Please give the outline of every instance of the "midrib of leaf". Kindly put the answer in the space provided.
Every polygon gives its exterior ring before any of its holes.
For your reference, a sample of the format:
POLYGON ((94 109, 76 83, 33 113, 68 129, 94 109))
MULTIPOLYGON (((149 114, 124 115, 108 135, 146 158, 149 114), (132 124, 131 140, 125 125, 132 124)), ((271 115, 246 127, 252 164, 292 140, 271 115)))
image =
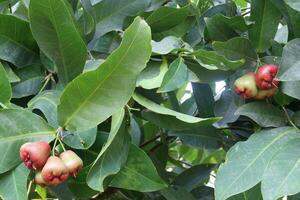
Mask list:
POLYGON ((263 26, 265 19, 265 13, 264 15, 266 6, 266 0, 264 0, 264 5, 262 9, 263 9, 263 14, 261 22, 261 25, 259 33, 259 47, 261 47, 261 43, 263 39, 264 40, 262 37, 263 31, 263 26))
MULTIPOLYGON (((15 172, 12 172, 13 181, 14 189, 15 187, 15 192, 14 193, 16 194, 17 198, 18 200, 19 198, 18 194, 19 196, 17 187, 16 183, 15 172)), ((16 169, 16 168, 15 167, 15 169, 16 169)))
POLYGON ((21 135, 12 136, 6 137, 0 137, 1 141, 0 143, 9 141, 14 140, 21 139, 25 139, 30 138, 34 136, 36 137, 38 136, 51 135, 51 132, 54 136, 55 131, 45 131, 43 132, 35 132, 25 133, 21 135))
MULTIPOLYGON (((64 58, 64 54, 61 48, 60 41, 60 37, 58 29, 54 15, 52 6, 51 1, 52 0, 48 0, 48 2, 53 23, 57 34, 56 34, 58 42, 58 48, 59 46, 58 51, 60 52, 61 58, 63 65, 63 69, 64 73, 63 75, 65 79, 65 81, 69 81, 69 76, 68 78, 67 73, 66 64, 64 58)), ((67 13, 69 13, 69 10, 67 10, 67 13)), ((65 9, 67 9, 66 6, 65 9)), ((64 2, 63 4, 65 5, 64 2)))
MULTIPOLYGON (((139 24, 136 32, 129 46, 126 51, 123 55, 119 61, 111 71, 98 85, 91 94, 87 96, 87 97, 83 102, 71 115, 66 121, 63 126, 66 127, 67 125, 74 117, 85 105, 89 100, 97 91, 108 78, 117 70, 120 64, 127 55, 131 48, 139 32, 140 26, 140 24, 139 24)), ((122 44, 121 44, 119 48, 121 48, 123 47, 122 44)))
POLYGON ((224 189, 220 196, 223 197, 224 193, 226 193, 231 186, 236 183, 236 181, 242 177, 247 170, 252 166, 265 151, 272 145, 277 141, 289 133, 291 130, 289 129, 278 136, 273 139, 275 140, 272 140, 272 142, 265 146, 261 152, 257 155, 253 161, 251 161, 249 165, 241 172, 239 176, 234 179, 229 186, 226 187, 226 189, 224 189))

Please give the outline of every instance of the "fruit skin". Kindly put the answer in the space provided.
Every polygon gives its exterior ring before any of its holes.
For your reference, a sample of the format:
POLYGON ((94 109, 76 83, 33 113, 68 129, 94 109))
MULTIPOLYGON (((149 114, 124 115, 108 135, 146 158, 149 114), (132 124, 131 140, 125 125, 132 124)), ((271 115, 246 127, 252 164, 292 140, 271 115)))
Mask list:
POLYGON ((71 175, 75 177, 76 177, 79 172, 82 168, 83 166, 83 162, 82 160, 77 154, 70 150, 69 150, 60 154, 60 156, 59 156, 64 163, 68 169, 70 174, 71 175))
POLYGON ((55 156, 51 156, 48 160, 43 168, 41 173, 42 175, 42 177, 48 185, 57 185, 61 183, 66 180, 69 176, 69 173, 67 168, 63 162, 59 157, 55 156))
POLYGON ((47 186, 48 184, 47 183, 43 178, 40 171, 36 173, 34 181, 35 181, 35 183, 43 187, 47 186))
POLYGON ((20 151, 20 158, 29 169, 38 170, 42 169, 50 155, 51 151, 51 147, 50 146, 47 142, 43 141, 39 141, 39 142, 30 143, 26 143, 21 146, 20 151))
POLYGON ((257 94, 254 98, 254 99, 259 100, 263 100, 270 97, 274 96, 276 94, 277 88, 274 87, 274 88, 267 90, 259 90, 257 94))
POLYGON ((270 89, 279 85, 279 81, 275 78, 277 74, 279 69, 278 66, 272 64, 268 64, 260 67, 257 71, 255 76, 256 84, 259 89, 266 90, 270 89))
POLYGON ((234 89, 237 94, 246 99, 255 97, 256 96, 258 91, 255 80, 255 74, 251 72, 251 73, 246 74, 236 80, 234 84, 234 89))

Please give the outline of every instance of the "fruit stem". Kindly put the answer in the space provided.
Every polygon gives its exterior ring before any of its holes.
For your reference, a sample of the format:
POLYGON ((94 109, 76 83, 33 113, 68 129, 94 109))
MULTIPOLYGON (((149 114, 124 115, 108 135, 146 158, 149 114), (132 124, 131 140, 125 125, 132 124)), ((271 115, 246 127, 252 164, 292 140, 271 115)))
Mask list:
POLYGON ((57 143, 58 137, 56 136, 52 150, 52 155, 55 156, 55 148, 57 143))
POLYGON ((38 94, 40 94, 45 88, 51 79, 52 75, 51 73, 46 76, 44 81, 45 81, 43 85, 39 91, 38 94))
POLYGON ((281 106, 287 118, 287 119, 292 126, 297 130, 299 130, 299 128, 294 124, 289 115, 285 107, 283 106, 281 106))

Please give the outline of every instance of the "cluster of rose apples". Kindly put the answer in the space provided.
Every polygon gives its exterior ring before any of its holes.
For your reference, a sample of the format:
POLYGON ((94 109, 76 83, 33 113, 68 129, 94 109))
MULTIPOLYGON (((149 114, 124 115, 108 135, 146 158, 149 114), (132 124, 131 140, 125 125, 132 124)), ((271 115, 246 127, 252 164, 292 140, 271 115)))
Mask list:
POLYGON ((26 167, 36 172, 35 177, 35 183, 41 185, 42 187, 47 186, 52 186, 57 185, 68 179, 70 175, 75 177, 79 172, 82 168, 83 162, 79 156, 72 151, 68 150, 63 152, 58 156, 54 155, 50 156, 51 152, 51 148, 49 144, 43 141, 28 143, 23 144, 20 149, 20 156, 26 167))
POLYGON ((276 93, 277 87, 278 89, 279 82, 276 78, 276 76, 278 72, 278 66, 272 64, 268 64, 260 67, 256 72, 256 73, 251 72, 242 76, 235 81, 234 86, 235 92, 242 97, 246 99, 253 98, 257 100, 261 100, 274 96, 276 93))

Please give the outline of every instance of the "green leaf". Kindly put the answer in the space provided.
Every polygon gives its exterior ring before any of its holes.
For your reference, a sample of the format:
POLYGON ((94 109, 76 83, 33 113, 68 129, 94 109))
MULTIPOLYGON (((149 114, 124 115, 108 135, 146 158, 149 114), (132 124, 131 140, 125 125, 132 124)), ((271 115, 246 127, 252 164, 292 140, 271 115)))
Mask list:
POLYGON ((188 71, 187 67, 184 62, 184 61, 181 57, 179 58, 178 58, 171 63, 169 68, 163 79, 161 86, 161 87, 156 91, 160 93, 165 92, 169 92, 175 90, 179 88, 187 82, 188 76, 188 71))
POLYGON ((258 56, 257 55, 254 48, 253 49, 252 45, 248 39, 239 37, 237 37, 224 42, 212 42, 213 48, 217 53, 226 57, 227 59, 232 60, 239 60, 244 58, 245 62, 244 66, 248 67, 253 66, 255 66, 257 61, 258 56))
POLYGON ((214 41, 225 41, 238 36, 238 35, 233 28, 229 25, 230 19, 225 17, 222 17, 222 15, 214 15, 216 16, 205 18, 204 18, 206 25, 206 29, 208 33, 210 39, 214 41))
POLYGON ((0 59, 7 61, 12 63, 18 67, 24 66, 39 62, 39 58, 36 52, 37 46, 33 38, 32 34, 30 30, 29 23, 18 18, 12 15, 8 15, 0 14, 0 59))
POLYGON ((251 102, 253 103, 248 103, 238 108, 238 109, 235 113, 235 115, 241 115, 246 116, 250 118, 256 122, 258 124, 263 127, 277 127, 284 126, 286 123, 286 118, 283 110, 281 110, 277 108, 271 104, 264 102, 251 102))
POLYGON ((300 13, 297 11, 288 6, 284 1, 285 0, 271 0, 272 2, 277 8, 280 11, 284 18, 287 23, 288 27, 289 38, 296 38, 300 37, 300 24, 298 23, 300 19, 300 13))
POLYGON ((156 42, 157 41, 153 41, 151 42, 152 46, 152 52, 156 54, 164 55, 168 54, 174 50, 177 49, 181 48, 184 44, 182 40, 176 37, 172 36, 169 36, 162 39, 163 40, 156 42))
POLYGON ((300 188, 299 181, 298 177, 300 176, 300 149, 299 147, 300 143, 300 139, 295 139, 290 141, 279 150, 274 156, 270 162, 263 176, 262 183, 262 193, 265 200, 272 200, 277 199, 286 195, 292 195, 300 192, 300 188))
POLYGON ((158 174, 156 169, 151 160, 144 151, 132 144, 130 147, 128 157, 126 163, 119 173, 115 176, 110 184, 111 186, 121 188, 143 192, 150 192, 159 190, 164 188, 167 186, 158 174))
POLYGON ((60 125, 70 130, 85 130, 94 127, 105 120, 117 111, 121 109, 128 101, 134 91, 137 77, 141 71, 145 68, 146 64, 150 57, 151 53, 151 47, 150 43, 151 39, 150 27, 141 18, 137 17, 132 24, 126 31, 124 35, 123 40, 119 48, 111 54, 101 66, 101 67, 95 70, 84 73, 71 82, 64 91, 61 98, 61 103, 58 108, 58 116, 60 125))
POLYGON ((5 200, 22 200, 27 199, 27 182, 28 176, 30 171, 22 164, 10 171, 3 174, 0 174, 0 197, 4 199, 5 200))
POLYGON ((5 104, 9 102, 12 96, 12 91, 10 83, 5 70, 2 64, 0 63, 0 94, 0 103, 1 103, 5 104))
POLYGON ((54 61, 57 67, 59 79, 60 82, 65 85, 82 72, 86 60, 87 50, 84 41, 83 41, 75 23, 73 14, 70 10, 67 2, 63 0, 30 0, 29 15, 32 33, 40 48, 48 57, 54 61))
POLYGON ((41 89, 44 78, 45 77, 38 76, 37 77, 31 78, 22 82, 19 83, 13 86, 12 90, 13 92, 13 98, 20 98, 28 96, 33 95, 39 92, 40 88, 41 89))
POLYGON ((125 113, 123 109, 123 110, 112 117, 112 122, 111 131, 108 140, 105 145, 102 149, 90 170, 87 177, 87 182, 90 187, 95 190, 102 192, 106 189, 111 180, 110 176, 116 174, 120 171, 122 166, 125 164, 128 154, 130 143, 129 135, 126 130, 126 122, 125 124, 126 119, 124 117, 125 113))
POLYGON ((252 43, 258 52, 263 52, 268 49, 271 45, 271 40, 274 39, 278 26, 281 15, 277 8, 271 3, 271 0, 252 0, 251 3, 251 10, 250 21, 256 22, 255 23, 249 31, 249 37, 252 43))
POLYGON ((300 11, 300 2, 297 0, 284 0, 286 3, 288 5, 292 8, 298 11, 300 11))
POLYGON ((261 186, 262 185, 258 184, 256 186, 244 192, 234 196, 228 199, 229 200, 253 200, 251 199, 259 200, 263 200, 263 198, 261 192, 261 186))
POLYGON ((293 40, 288 42, 285 46, 283 50, 278 77, 281 81, 295 81, 300 80, 300 76, 299 69, 300 63, 299 59, 300 53, 300 39, 295 39, 293 40))
POLYGON ((245 62, 245 59, 232 60, 228 60, 225 56, 221 55, 220 55, 215 51, 209 51, 201 49, 199 49, 192 54, 195 55, 197 62, 202 66, 209 70, 217 70, 217 69, 226 71, 231 70, 236 70, 243 66, 245 62))
POLYGON ((300 81, 289 81, 287 82, 282 82, 281 86, 281 90, 283 93, 288 95, 294 98, 299 99, 300 99, 300 93, 299 89, 300 85, 300 81))
POLYGON ((262 178, 264 172, 269 162, 279 149, 289 141, 292 139, 299 137, 296 129, 289 127, 280 127, 282 128, 271 129, 258 132, 252 135, 247 141, 243 142, 239 142, 230 149, 228 153, 224 164, 219 168, 215 183, 216 187, 215 196, 216 194, 216 200, 224 200, 231 196, 238 194, 247 190, 251 188, 260 182, 262 178))
MULTIPOLYGON (((188 129, 199 126, 205 126, 210 125, 219 120, 221 118, 199 118, 192 116, 180 113, 159 105, 140 95, 136 93, 133 95, 133 99, 141 105, 148 109, 148 110, 153 111, 151 119, 157 124, 161 125, 160 123, 166 122, 164 120, 170 119, 170 122, 173 121, 172 123, 166 123, 166 125, 172 127, 171 129, 176 130, 181 130, 188 129)), ((142 113, 146 115, 147 117, 147 112, 142 113)))
MULTIPOLYGON (((119 30, 123 28, 124 20, 129 16, 135 16, 137 13, 146 9, 150 2, 149 0, 103 0, 93 6, 93 10, 95 14, 96 28, 95 38, 93 39, 97 39, 99 36, 105 35, 104 34, 113 30, 119 30)), ((91 42, 92 44, 95 40, 91 42)))
POLYGON ((72 133, 66 132, 66 136, 64 136, 63 141, 66 144, 70 147, 76 149, 88 149, 92 146, 96 139, 97 133, 97 127, 84 131, 78 132, 70 132, 72 133))
POLYGON ((32 110, 37 109, 38 109, 43 113, 47 120, 50 125, 56 128, 58 128, 57 115, 57 105, 59 104, 59 100, 61 93, 60 91, 56 90, 47 90, 49 91, 44 91, 36 96, 28 102, 28 108, 32 110))
POLYGON ((6 62, 2 63, 5 70, 10 83, 12 83, 19 82, 20 80, 20 79, 11 68, 8 63, 4 63, 6 62))
POLYGON ((190 193, 185 189, 180 187, 174 188, 170 187, 161 191, 160 191, 163 196, 166 200, 183 200, 181 199, 188 200, 196 200, 196 198, 190 193))
POLYGON ((160 87, 162 83, 164 76, 168 70, 168 64, 166 59, 163 59, 162 62, 156 61, 149 61, 146 68, 142 71, 138 77, 136 85, 146 89, 152 89, 160 87))
POLYGON ((161 7, 152 13, 146 20, 149 25, 151 28, 152 32, 159 32, 167 30, 181 23, 187 17, 189 10, 190 6, 188 5, 186 6, 181 8, 177 8, 169 7, 165 6, 161 7))
POLYGON ((193 190, 195 188, 201 184, 209 180, 210 174, 215 168, 215 166, 213 165, 196 165, 184 171, 177 176, 176 177, 173 182, 172 185, 183 187, 189 191, 193 190))
POLYGON ((196 83, 192 83, 193 94, 197 107, 198 111, 198 115, 201 117, 214 117, 214 104, 215 104, 213 91, 212 90, 209 84, 198 83, 194 82, 196 83))
POLYGON ((181 131, 172 131, 169 133, 171 136, 175 136, 179 137, 183 144, 184 144, 193 148, 204 149, 216 149, 220 147, 221 139, 218 135, 216 129, 212 127, 197 127, 199 128, 195 128, 181 131))
POLYGON ((0 155, 0 174, 6 172, 14 167, 20 163, 19 152, 21 145, 27 142, 38 141, 45 140, 43 141, 48 141, 52 140, 55 134, 55 130, 47 124, 43 119, 36 115, 25 110, 13 109, 5 109, 0 111, 0 151, 2 152, 0 155))

